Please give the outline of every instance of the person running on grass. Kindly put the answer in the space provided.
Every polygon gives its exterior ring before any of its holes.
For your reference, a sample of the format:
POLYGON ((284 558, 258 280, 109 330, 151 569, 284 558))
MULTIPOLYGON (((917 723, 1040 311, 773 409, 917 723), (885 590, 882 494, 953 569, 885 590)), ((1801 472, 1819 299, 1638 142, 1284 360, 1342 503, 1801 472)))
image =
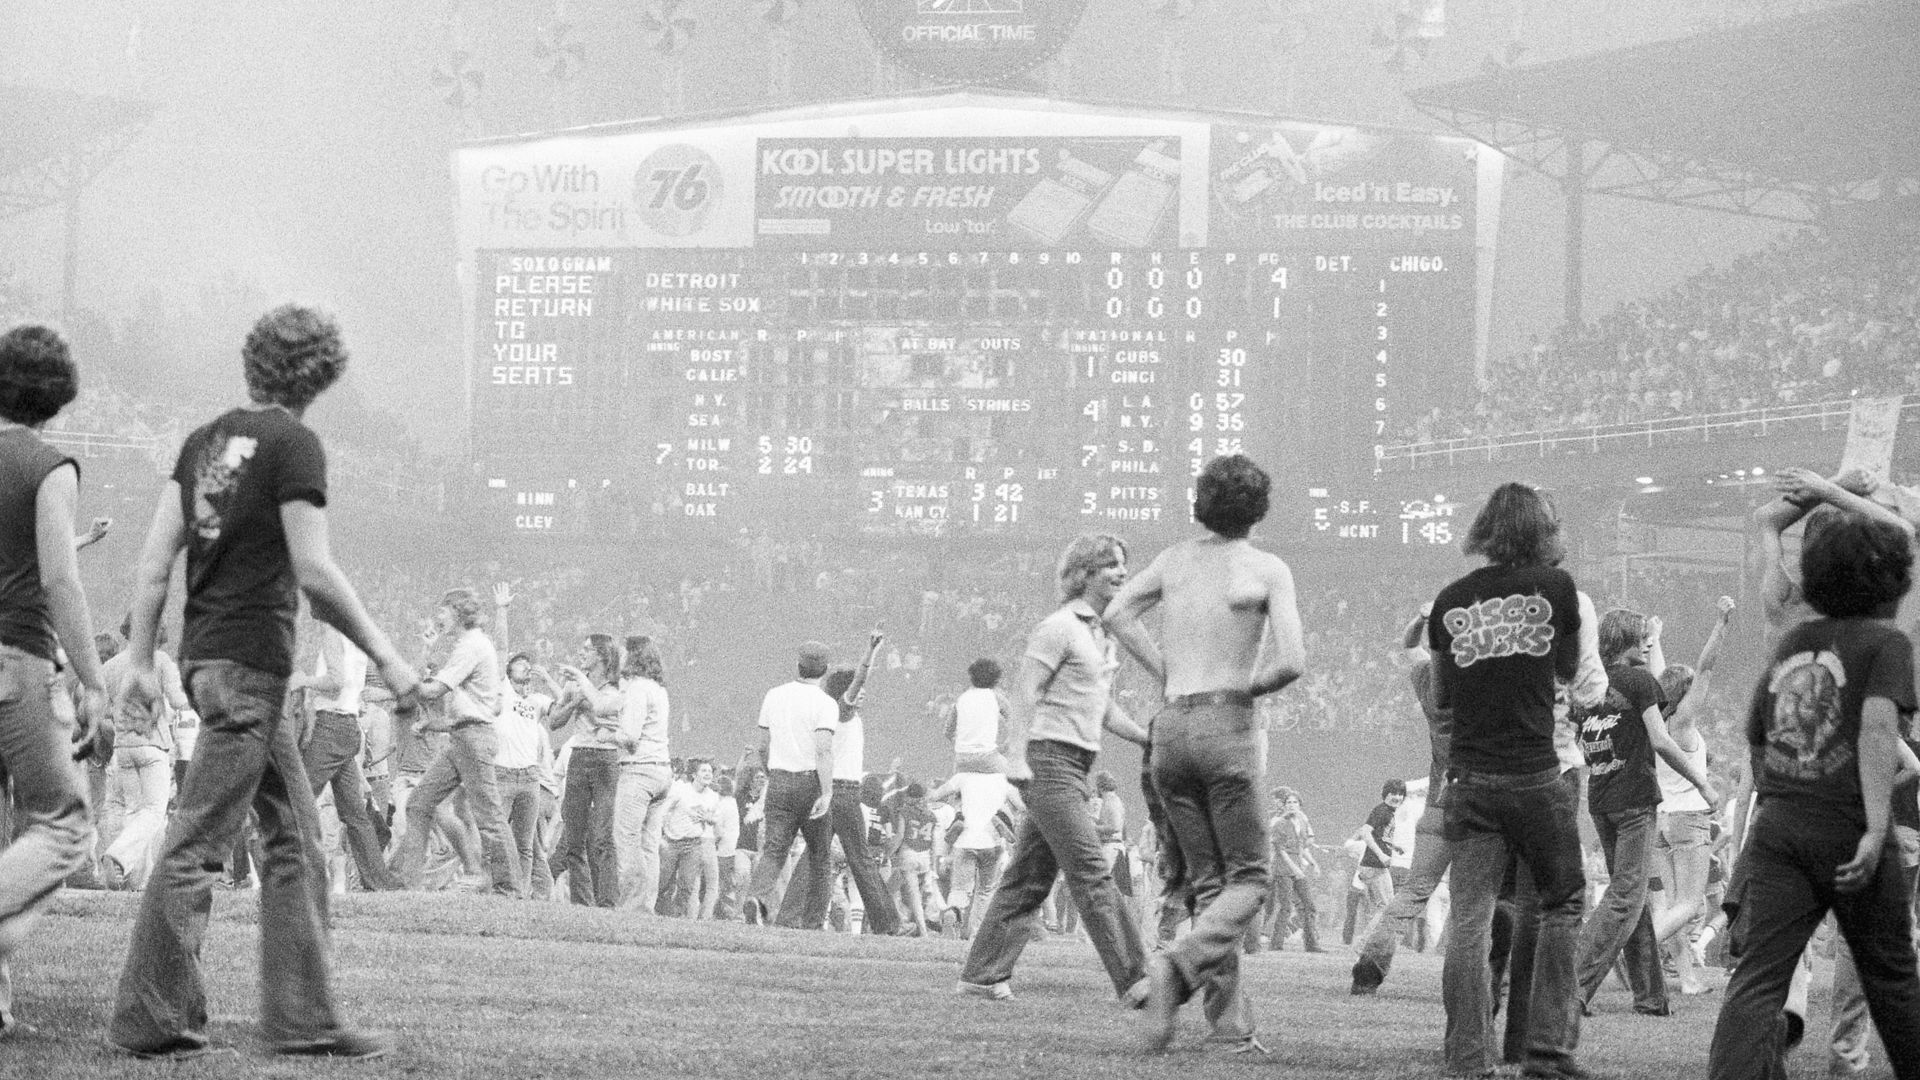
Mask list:
POLYGON ((1260 1050, 1239 978, 1241 941, 1262 907, 1269 888, 1269 848, 1254 700, 1292 684, 1304 670, 1305 652, 1292 572, 1283 560, 1253 546, 1247 535, 1268 510, 1270 482, 1266 472, 1242 455, 1210 460, 1197 481, 1193 515, 1206 533, 1165 550, 1109 603, 1104 617, 1115 635, 1162 685, 1166 705, 1151 723, 1152 777, 1181 856, 1197 914, 1192 930, 1152 960, 1142 1039, 1148 1051, 1163 1050, 1173 1039, 1177 1009, 1198 992, 1215 1038, 1232 1042, 1238 1050, 1260 1050), (1155 606, 1165 606, 1159 646, 1146 633, 1140 619, 1155 606), (1270 633, 1273 647, 1262 660, 1262 641, 1270 633))

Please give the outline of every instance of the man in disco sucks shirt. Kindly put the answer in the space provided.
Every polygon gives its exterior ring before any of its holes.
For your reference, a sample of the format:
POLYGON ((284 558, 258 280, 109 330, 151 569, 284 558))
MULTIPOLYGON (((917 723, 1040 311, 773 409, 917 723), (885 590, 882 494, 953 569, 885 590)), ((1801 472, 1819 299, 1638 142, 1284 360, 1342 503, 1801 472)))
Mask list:
POLYGON ((1538 897, 1541 919, 1531 975, 1530 1001, 1514 1003, 1510 1026, 1526 1006, 1524 1066, 1529 1076, 1582 1076, 1573 1058, 1579 1031, 1574 965, 1585 884, 1576 821, 1577 791, 1561 770, 1553 742, 1555 681, 1573 678, 1579 663, 1577 590, 1571 576, 1560 568, 1559 522, 1548 499, 1530 487, 1510 482, 1495 490, 1471 527, 1463 550, 1488 562, 1444 588, 1433 603, 1427 631, 1436 679, 1438 706, 1454 711, 1445 836, 1453 846, 1448 948, 1443 974, 1443 1000, 1447 1013, 1446 1070, 1455 1076, 1490 1073, 1496 1057, 1492 1036, 1489 943, 1494 906, 1510 855, 1519 858, 1538 897))

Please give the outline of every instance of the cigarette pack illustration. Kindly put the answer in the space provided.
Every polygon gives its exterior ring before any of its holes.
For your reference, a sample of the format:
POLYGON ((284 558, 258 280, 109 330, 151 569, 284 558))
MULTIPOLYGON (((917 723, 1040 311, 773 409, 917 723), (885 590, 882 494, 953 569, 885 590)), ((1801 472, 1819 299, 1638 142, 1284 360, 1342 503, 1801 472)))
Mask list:
POLYGON ((1167 140, 1156 140, 1140 152, 1127 172, 1113 185, 1087 220, 1088 231, 1096 237, 1120 247, 1145 247, 1150 243, 1173 200, 1180 171, 1180 160, 1167 154, 1167 140))
POLYGON ((1056 245, 1084 219, 1093 203, 1115 181, 1111 174, 1063 151, 1053 174, 1041 180, 1007 215, 1009 225, 1046 246, 1056 245))

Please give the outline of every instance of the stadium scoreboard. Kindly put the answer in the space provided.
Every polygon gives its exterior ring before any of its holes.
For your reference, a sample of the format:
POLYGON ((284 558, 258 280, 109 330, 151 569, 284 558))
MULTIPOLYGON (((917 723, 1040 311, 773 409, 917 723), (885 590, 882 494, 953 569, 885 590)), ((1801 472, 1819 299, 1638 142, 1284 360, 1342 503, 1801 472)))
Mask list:
MULTIPOLYGON (((1206 176, 1211 231, 1197 243, 1179 137, 756 139, 750 237, 738 245, 498 245, 472 251, 472 440, 500 525, 518 531, 837 532, 930 537, 1049 535, 1091 529, 1179 531, 1188 527, 1194 477, 1211 457, 1244 451, 1274 472, 1277 532, 1311 540, 1446 544, 1446 514, 1373 517, 1403 495, 1383 495, 1372 461, 1431 391, 1431 373, 1472 346, 1473 239, 1428 206, 1366 207, 1370 193, 1393 202, 1391 185, 1311 179, 1299 159, 1282 169, 1272 135, 1216 147, 1206 176), (1322 477, 1353 499, 1328 498, 1322 477), (1274 232, 1293 215, 1297 233, 1274 232)), ((694 146, 658 149, 631 174, 633 211, 666 233, 704 226, 727 169, 694 146)), ((568 175, 562 186, 593 188, 585 165, 568 175)))

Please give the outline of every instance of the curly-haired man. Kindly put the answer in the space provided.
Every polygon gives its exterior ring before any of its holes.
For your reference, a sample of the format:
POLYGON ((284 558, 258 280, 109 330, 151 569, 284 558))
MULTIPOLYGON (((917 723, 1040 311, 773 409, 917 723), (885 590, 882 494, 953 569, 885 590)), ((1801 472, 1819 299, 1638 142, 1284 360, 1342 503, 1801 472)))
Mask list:
POLYGON ((262 1027, 273 1053, 365 1058, 389 1052, 385 1038, 347 1028, 337 1014, 331 986, 323 862, 315 843, 319 820, 293 725, 283 716, 283 702, 293 669, 295 620, 301 591, 318 619, 337 629, 370 657, 401 703, 414 703, 419 679, 367 613, 328 549, 326 460, 319 438, 300 421, 304 410, 342 374, 348 357, 333 319, 309 308, 287 304, 263 315, 245 341, 243 364, 250 400, 189 434, 161 499, 141 557, 127 649, 132 669, 120 706, 154 707, 162 691, 154 667, 155 640, 176 556, 186 549, 185 629, 179 655, 189 697, 203 724, 197 747, 136 921, 109 1028, 109 1043, 142 1058, 182 1058, 209 1052, 207 1000, 200 958, 216 875, 251 809, 257 816, 266 857, 261 886, 262 1027))

